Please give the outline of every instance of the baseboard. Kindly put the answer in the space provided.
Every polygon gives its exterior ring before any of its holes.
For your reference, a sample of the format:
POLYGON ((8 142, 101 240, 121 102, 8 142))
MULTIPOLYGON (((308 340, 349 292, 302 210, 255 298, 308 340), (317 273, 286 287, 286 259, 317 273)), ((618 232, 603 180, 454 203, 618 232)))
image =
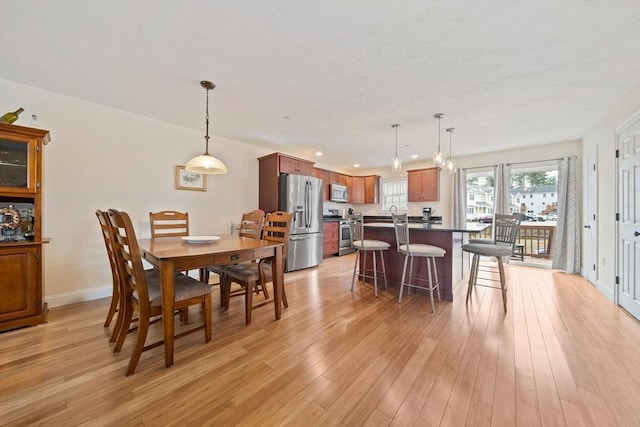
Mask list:
POLYGON ((610 287, 600 280, 596 280, 596 288, 607 297, 610 301, 614 302, 614 291, 613 287, 610 287))
POLYGON ((62 306, 80 302, 98 299, 112 296, 112 286, 94 289, 88 289, 46 296, 45 299, 50 308, 62 306))

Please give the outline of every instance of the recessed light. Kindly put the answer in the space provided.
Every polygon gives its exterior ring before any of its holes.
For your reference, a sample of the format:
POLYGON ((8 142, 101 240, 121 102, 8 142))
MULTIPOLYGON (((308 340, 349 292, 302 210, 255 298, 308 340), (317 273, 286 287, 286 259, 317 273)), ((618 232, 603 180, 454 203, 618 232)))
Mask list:
POLYGON ((357 164, 352 165, 356 168, 361 167, 359 166, 361 165, 357 164))
POLYGON ((414 154, 410 157, 413 159, 415 159, 419 157, 417 154, 414 154))
POLYGON ((283 116, 284 121, 285 120, 289 120, 290 118, 290 116, 286 115, 287 116, 283 116))
POLYGON ((324 154, 320 151, 319 151, 315 153, 317 157, 318 156, 322 156, 324 154))

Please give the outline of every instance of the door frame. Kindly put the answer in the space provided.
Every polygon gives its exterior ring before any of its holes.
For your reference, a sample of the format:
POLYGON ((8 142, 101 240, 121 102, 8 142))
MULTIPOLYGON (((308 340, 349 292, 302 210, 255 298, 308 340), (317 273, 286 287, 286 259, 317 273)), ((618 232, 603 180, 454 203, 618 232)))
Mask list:
POLYGON ((583 223, 586 237, 584 241, 587 242, 585 262, 585 266, 586 270, 584 275, 588 281, 597 286, 598 274, 599 270, 598 265, 598 249, 599 245, 598 234, 598 222, 599 218, 598 211, 598 179, 599 175, 598 160, 598 144, 587 154, 587 169, 586 173, 587 189, 586 207, 585 212, 586 216, 583 223))

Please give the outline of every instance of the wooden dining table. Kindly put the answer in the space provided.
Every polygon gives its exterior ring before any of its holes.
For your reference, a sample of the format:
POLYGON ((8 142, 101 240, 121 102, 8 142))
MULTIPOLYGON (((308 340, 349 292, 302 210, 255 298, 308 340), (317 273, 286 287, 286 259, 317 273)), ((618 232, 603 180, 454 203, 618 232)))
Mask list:
POLYGON ((160 272, 165 351, 165 366, 169 367, 173 365, 174 345, 174 312, 175 290, 174 276, 177 271, 198 269, 216 265, 227 265, 264 258, 273 258, 272 268, 275 314, 276 321, 281 318, 282 308, 281 304, 284 281, 283 252, 283 243, 251 238, 230 236, 220 236, 220 240, 210 243, 188 243, 180 237, 162 237, 147 239, 142 239, 138 241, 144 259, 157 268, 160 272))

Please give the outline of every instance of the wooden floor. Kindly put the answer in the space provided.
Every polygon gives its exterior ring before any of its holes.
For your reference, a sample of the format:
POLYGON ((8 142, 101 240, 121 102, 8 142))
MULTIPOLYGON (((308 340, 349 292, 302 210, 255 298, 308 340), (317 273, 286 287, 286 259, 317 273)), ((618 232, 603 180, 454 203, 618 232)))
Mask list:
MULTIPOLYGON (((509 266, 508 314, 503 313, 500 291, 478 287, 469 306, 465 306, 463 285, 454 290, 455 303, 438 302, 432 315, 428 297, 410 295, 397 305, 397 290, 383 291, 376 300, 370 287, 360 284, 350 293, 353 255, 325 260, 320 268, 285 275, 290 305, 279 322, 274 320, 272 306, 255 309, 252 326, 245 327, 241 298, 234 298, 229 313, 218 310, 218 289, 214 295, 214 330, 212 342, 206 344, 201 332, 176 341, 175 366, 164 369, 162 346, 144 353, 134 376, 124 377, 133 339, 129 337, 121 354, 113 356, 107 339, 111 331, 102 327, 109 302, 105 299, 51 309, 48 324, 0 334, 0 426, 22 425, 63 426, 87 425, 148 426, 181 425, 314 426, 363 425, 374 426, 640 426, 640 323, 611 303, 582 278, 545 269, 509 266)), ((160 324, 151 327, 157 339, 160 324)), ((190 317, 198 319, 196 307, 190 317)))

